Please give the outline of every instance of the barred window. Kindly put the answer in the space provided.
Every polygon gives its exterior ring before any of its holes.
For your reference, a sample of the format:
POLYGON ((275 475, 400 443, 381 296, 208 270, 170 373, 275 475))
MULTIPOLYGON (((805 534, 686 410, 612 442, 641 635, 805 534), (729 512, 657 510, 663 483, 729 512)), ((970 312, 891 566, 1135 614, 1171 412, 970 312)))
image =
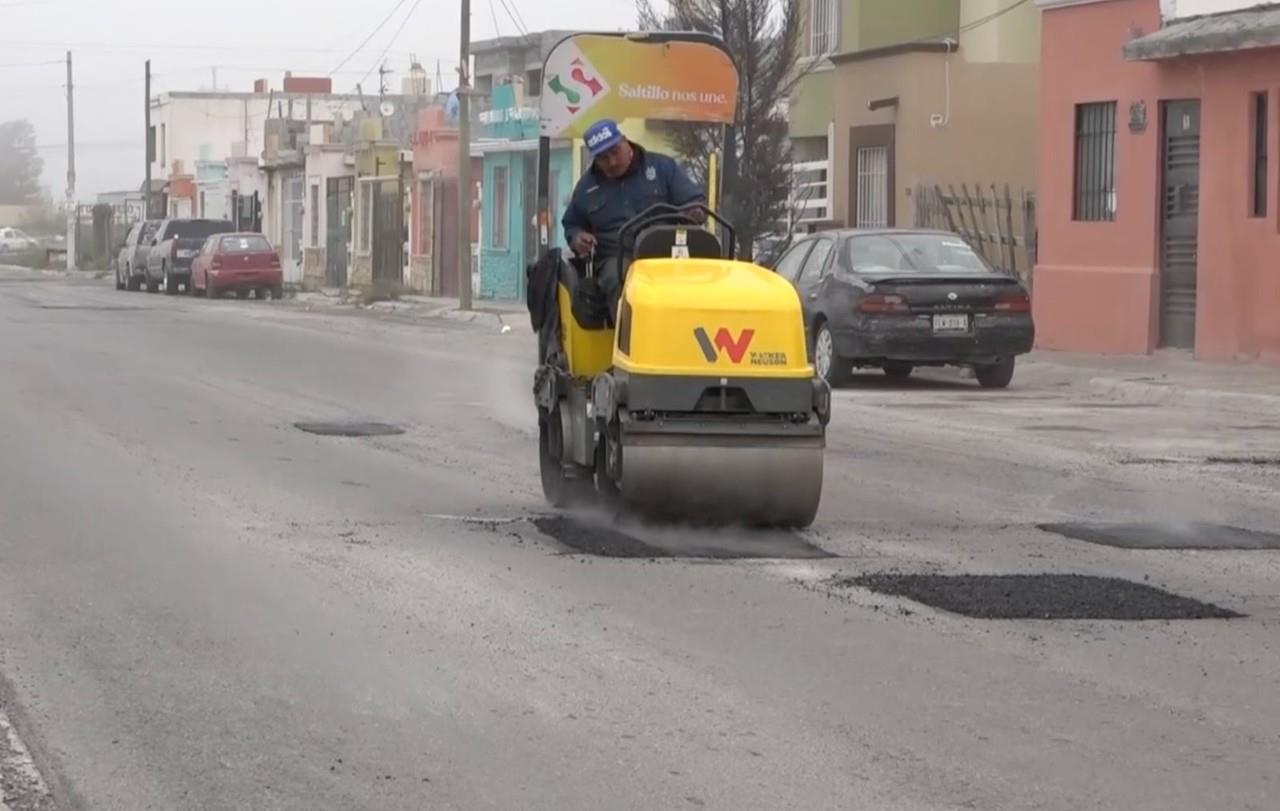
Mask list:
POLYGON ((1075 182, 1074 219, 1081 221, 1114 221, 1116 205, 1115 165, 1116 102, 1077 104, 1075 120, 1075 182))

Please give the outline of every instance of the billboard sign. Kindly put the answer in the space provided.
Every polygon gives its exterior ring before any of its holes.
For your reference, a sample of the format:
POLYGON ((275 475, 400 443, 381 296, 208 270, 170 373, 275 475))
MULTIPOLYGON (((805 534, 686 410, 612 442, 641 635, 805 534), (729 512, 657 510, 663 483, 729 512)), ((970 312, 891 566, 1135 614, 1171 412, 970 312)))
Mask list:
POLYGON ((550 139, 580 138, 591 123, 603 118, 712 123, 732 123, 736 112, 739 76, 730 55, 717 41, 699 34, 661 34, 638 38, 630 35, 578 34, 561 41, 549 54, 544 65, 539 134, 550 139))

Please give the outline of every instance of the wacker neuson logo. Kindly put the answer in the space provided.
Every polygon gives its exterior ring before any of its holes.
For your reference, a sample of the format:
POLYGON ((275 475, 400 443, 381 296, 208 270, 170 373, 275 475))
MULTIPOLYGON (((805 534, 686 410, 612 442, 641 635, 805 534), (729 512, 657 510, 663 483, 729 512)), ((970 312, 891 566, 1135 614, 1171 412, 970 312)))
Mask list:
POLYGON ((714 363, 719 356, 719 351, 723 351, 733 364, 740 364, 745 356, 754 335, 754 329, 743 329, 735 339, 727 328, 719 328, 713 341, 704 328, 699 327, 694 329, 694 335, 708 363, 714 363))

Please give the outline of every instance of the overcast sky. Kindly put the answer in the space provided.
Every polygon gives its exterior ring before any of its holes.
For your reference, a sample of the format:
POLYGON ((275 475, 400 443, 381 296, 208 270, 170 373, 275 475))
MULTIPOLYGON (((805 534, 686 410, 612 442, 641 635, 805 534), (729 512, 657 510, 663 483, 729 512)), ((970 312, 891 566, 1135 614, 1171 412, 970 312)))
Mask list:
MULTIPOLYGON (((255 78, 270 77, 278 88, 284 73, 329 75, 396 8, 391 20, 334 74, 335 90, 351 92, 364 75, 364 89, 376 88, 378 57, 388 45, 387 63, 399 72, 390 78, 396 88, 414 53, 434 78, 438 60, 446 89, 455 86, 459 33, 458 5, 450 0, 33 0, 0 0, 0 121, 26 117, 34 125, 44 163, 44 182, 56 199, 64 195, 66 166, 65 51, 72 50, 75 72, 77 195, 84 201, 99 192, 140 187, 143 174, 143 64, 152 59, 153 91, 209 89, 215 65, 220 88, 249 91, 255 78)), ((513 16, 530 32, 553 28, 589 28, 613 30, 635 25, 634 0, 472 0, 472 39, 519 33, 513 16)))

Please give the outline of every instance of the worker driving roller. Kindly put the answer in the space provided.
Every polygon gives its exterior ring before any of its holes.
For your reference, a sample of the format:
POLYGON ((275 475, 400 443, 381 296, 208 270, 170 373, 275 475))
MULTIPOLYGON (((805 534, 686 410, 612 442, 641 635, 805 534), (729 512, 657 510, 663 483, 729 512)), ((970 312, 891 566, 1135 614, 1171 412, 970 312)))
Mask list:
MULTIPOLYGON (((583 136, 594 162, 577 184, 562 220, 566 241, 577 256, 584 257, 594 254, 594 267, 611 313, 615 311, 620 287, 620 273, 625 247, 618 244, 619 232, 626 222, 651 206, 663 203, 679 207, 706 202, 706 195, 672 157, 643 148, 628 139, 613 120, 603 119, 591 125, 583 136)), ((693 221, 700 224, 706 221, 706 213, 698 207, 687 212, 693 221)))

